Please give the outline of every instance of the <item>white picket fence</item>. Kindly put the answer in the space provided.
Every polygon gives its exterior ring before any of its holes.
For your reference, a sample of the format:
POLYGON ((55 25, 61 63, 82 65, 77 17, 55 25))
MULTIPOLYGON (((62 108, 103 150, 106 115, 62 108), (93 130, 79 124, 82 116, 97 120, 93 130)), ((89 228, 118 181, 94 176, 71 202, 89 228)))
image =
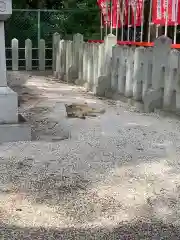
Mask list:
POLYGON ((19 42, 17 38, 12 39, 10 48, 6 48, 6 51, 11 51, 11 58, 6 58, 7 62, 11 64, 7 64, 7 67, 14 71, 17 71, 23 69, 30 71, 34 68, 39 70, 41 71, 45 71, 47 67, 48 69, 53 68, 53 64, 57 50, 54 46, 56 46, 56 42, 53 41, 55 41, 59 38, 60 41, 60 37, 58 33, 54 33, 53 37, 52 38, 52 47, 47 49, 44 38, 39 41, 38 48, 33 48, 31 39, 26 39, 24 48, 19 48, 19 42), (46 52, 48 51, 52 51, 51 56, 51 58, 46 58, 46 52), (24 58, 20 58, 20 51, 24 51, 24 58), (33 62, 34 61, 38 62, 38 64, 34 65, 33 62), (52 62, 52 64, 48 66, 47 62, 52 62), (37 51, 37 54, 33 54, 33 52, 33 51, 37 51), (35 55, 38 57, 34 58, 33 59, 33 55, 35 55), (20 62, 24 62, 24 65, 20 64, 20 62))
POLYGON ((55 62, 54 64, 56 77, 79 84, 83 84, 87 89, 98 95, 103 96, 109 95, 109 92, 118 94, 144 103, 144 107, 145 111, 150 111, 156 108, 161 108, 178 111, 180 110, 180 69, 179 65, 180 61, 180 52, 176 50, 171 50, 171 40, 164 36, 159 37, 154 43, 154 48, 132 47, 116 45, 116 37, 113 35, 108 35, 103 44, 84 42, 82 34, 76 34, 73 39, 73 41, 57 40, 56 45, 57 52, 55 62))

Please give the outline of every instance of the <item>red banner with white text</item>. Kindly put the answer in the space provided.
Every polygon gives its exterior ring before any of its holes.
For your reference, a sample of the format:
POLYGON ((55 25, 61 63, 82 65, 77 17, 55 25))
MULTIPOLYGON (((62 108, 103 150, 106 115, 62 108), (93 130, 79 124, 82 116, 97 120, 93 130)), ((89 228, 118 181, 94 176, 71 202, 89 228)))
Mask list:
POLYGON ((119 29, 122 25, 121 16, 120 10, 121 12, 120 5, 118 8, 118 1, 120 0, 112 0, 112 11, 110 11, 110 19, 111 17, 111 12, 112 14, 112 27, 115 28, 117 27, 117 21, 118 23, 118 27, 119 29))
POLYGON ((153 0, 152 4, 152 21, 154 24, 165 25, 167 21, 167 25, 171 25, 180 24, 180 0, 153 0))
POLYGON ((129 0, 130 8, 132 9, 130 9, 132 13, 130 19, 130 25, 135 26, 142 26, 140 25, 144 23, 142 22, 143 6, 143 0, 129 0))
POLYGON ((97 0, 98 5, 101 11, 101 13, 103 17, 103 25, 106 25, 107 24, 108 26, 111 20, 110 15, 110 11, 109 4, 110 0, 97 0))
POLYGON ((142 22, 143 6, 143 0, 120 0, 122 1, 116 0, 99 0, 97 1, 103 16, 103 25, 108 24, 108 26, 112 26, 112 28, 116 28, 117 24, 117 20, 118 22, 118 27, 120 27, 126 25, 137 26, 141 26, 142 22), (119 8, 118 6, 118 2, 120 3, 119 8), (129 12, 129 16, 128 18, 128 14, 129 12), (129 18, 129 22, 128 24, 128 20, 129 18))
MULTIPOLYGON (((117 21, 118 23, 118 27, 119 29, 122 25, 121 19, 122 19, 120 11, 121 11, 121 7, 118 8, 118 1, 120 0, 99 0, 97 1, 100 9, 103 16, 103 25, 106 25, 106 23, 109 27, 112 26, 112 28, 116 28, 117 26, 117 21)), ((124 18, 125 20, 125 15, 124 18)))

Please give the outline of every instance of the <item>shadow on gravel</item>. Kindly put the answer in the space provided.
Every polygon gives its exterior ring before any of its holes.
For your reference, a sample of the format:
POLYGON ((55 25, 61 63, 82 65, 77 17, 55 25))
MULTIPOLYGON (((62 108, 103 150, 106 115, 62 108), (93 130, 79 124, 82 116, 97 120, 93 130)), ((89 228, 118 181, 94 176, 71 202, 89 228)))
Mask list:
MULTIPOLYGON (((0 236, 3 240, 44 239, 80 240, 89 240, 94 239, 101 240, 153 240, 155 239, 160 240, 168 239, 178 240, 180 235, 180 228, 178 223, 179 215, 178 211, 179 207, 179 188, 173 189, 174 195, 171 193, 167 195, 163 193, 163 189, 161 189, 161 193, 157 194, 153 197, 149 197, 146 201, 138 202, 133 201, 133 205, 126 208, 122 205, 126 203, 126 199, 122 202, 115 199, 113 195, 101 197, 98 195, 89 195, 87 189, 91 187, 89 182, 79 176, 69 179, 66 177, 50 175, 50 178, 35 179, 33 177, 31 182, 24 182, 22 186, 31 186, 31 188, 26 190, 25 195, 34 204, 50 206, 55 206, 56 211, 61 214, 63 212, 62 216, 64 220, 71 219, 75 226, 81 226, 74 228, 70 227, 62 228, 48 228, 22 227, 14 225, 8 225, 6 221, 1 222, 3 214, 9 219, 11 219, 11 215, 8 216, 5 209, 0 210, 0 236), (92 227, 97 222, 101 222, 106 217, 106 226, 102 227, 92 227), (128 217, 129 221, 122 221, 128 217), (176 222, 176 226, 172 224, 176 222), (87 227, 83 227, 86 223, 87 227), (116 227, 112 227, 114 224, 116 227)), ((25 180, 28 173, 24 170, 30 166, 32 162, 30 158, 26 164, 19 162, 16 169, 12 166, 17 164, 6 165, 6 169, 10 169, 9 172, 12 182, 18 187, 18 182, 13 176, 13 171, 20 176, 21 180, 25 180), (21 170, 21 174, 17 173, 21 170)), ((10 199, 11 188, 9 191, 1 192, 2 196, 9 195, 10 199)), ((47 223, 49 227, 57 224, 57 222, 53 222, 53 216, 51 222, 47 223)), ((17 217, 19 224, 23 224, 21 217, 20 213, 17 217)), ((118 185, 119 194, 123 195, 127 194, 120 191, 120 185, 118 185)), ((125 186, 127 178, 125 182, 121 181, 121 185, 125 186)), ((8 178, 8 174, 5 175, 1 179, 8 178)), ((22 205, 22 209, 18 208, 23 214, 24 210, 22 205)), ((33 215, 36 220, 37 213, 33 215)), ((41 213, 43 218, 43 210, 41 213)), ((45 218, 42 222, 46 222, 45 218)))
POLYGON ((138 221, 134 223, 125 223, 118 226, 112 229, 105 228, 66 228, 62 229, 42 228, 30 228, 14 226, 3 224, 0 225, 0 235, 1 239, 6 240, 26 240, 30 239, 34 240, 38 239, 39 240, 55 240, 53 239, 62 240, 106 240, 151 240, 158 239, 156 240, 164 239, 171 240, 169 239, 178 240, 180 235, 180 231, 179 226, 175 227, 176 226, 169 225, 155 219, 153 223, 150 222, 138 221))

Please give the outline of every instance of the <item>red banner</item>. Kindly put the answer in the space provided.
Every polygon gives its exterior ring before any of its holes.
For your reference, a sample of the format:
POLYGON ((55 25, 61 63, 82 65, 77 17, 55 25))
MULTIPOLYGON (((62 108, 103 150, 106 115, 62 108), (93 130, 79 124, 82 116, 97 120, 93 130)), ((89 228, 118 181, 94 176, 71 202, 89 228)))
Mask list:
POLYGON ((153 0, 152 17, 152 21, 154 24, 165 25, 167 21, 167 25, 171 25, 180 24, 180 0, 153 0))
MULTIPOLYGON (((121 10, 120 5, 118 9, 118 2, 119 0, 99 0, 97 1, 102 13, 103 17, 103 24, 106 25, 106 23, 109 27, 112 26, 112 28, 116 28, 117 24, 117 20, 118 22, 118 28, 120 28, 122 26, 120 12, 121 10), (112 17, 111 15, 112 13, 112 17)), ((124 14, 124 18, 125 20, 125 16, 124 14)))
POLYGON ((110 13, 109 4, 110 0, 97 0, 97 2, 101 11, 103 18, 103 24, 105 25, 107 24, 108 26, 111 20, 110 15, 110 13))
POLYGON ((129 12, 131 12, 130 18, 130 22, 129 24, 133 26, 140 26, 144 23, 142 23, 143 5, 143 0, 128 0, 130 1, 126 0, 129 2, 130 7, 129 11, 130 10, 129 12))
POLYGON ((120 5, 118 8, 118 1, 120 0, 112 0, 112 11, 110 11, 110 18, 111 16, 111 12, 112 14, 112 27, 115 28, 117 27, 117 21, 118 23, 118 27, 120 28, 122 25, 122 23, 120 19, 120 5))
POLYGON ((120 25, 127 26, 128 24, 128 0, 120 0, 120 5, 118 7, 118 2, 119 0, 112 0, 113 12, 112 10, 113 18, 113 24, 114 28, 116 27, 117 19, 118 19, 119 23, 118 25, 120 28, 120 25), (117 18, 117 14, 118 14, 118 18, 117 18))
POLYGON ((142 16, 143 0, 120 0, 122 1, 116 0, 97 0, 98 4, 101 10, 103 17, 103 24, 105 25, 112 26, 112 28, 116 28, 117 24, 117 19, 118 21, 118 25, 119 29, 123 24, 124 27, 124 25, 141 26, 142 22, 142 16), (128 21, 128 12, 129 14, 129 24, 128 21), (119 8, 118 6, 118 2, 120 3, 119 8), (112 13, 112 18, 111 16, 112 13))

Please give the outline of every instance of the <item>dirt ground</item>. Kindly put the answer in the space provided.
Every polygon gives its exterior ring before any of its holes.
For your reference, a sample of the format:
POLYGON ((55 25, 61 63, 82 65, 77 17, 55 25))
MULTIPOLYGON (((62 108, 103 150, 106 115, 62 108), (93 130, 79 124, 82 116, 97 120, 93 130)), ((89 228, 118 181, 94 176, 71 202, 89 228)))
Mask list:
POLYGON ((140 113, 126 103, 117 101, 99 99, 86 92, 83 88, 68 85, 57 81, 51 77, 51 73, 47 73, 43 76, 39 73, 16 72, 18 73, 8 73, 8 83, 19 94, 20 104, 19 111, 25 116, 32 127, 32 142, 26 142, 8 143, 0 145, 0 239, 28 239, 97 240, 121 240, 180 239, 180 147, 180 120, 176 117, 154 114, 148 114, 140 113), (93 107, 100 107, 105 108, 106 112, 95 117, 89 117, 85 119, 70 119, 66 117, 65 104, 86 102, 93 107))

